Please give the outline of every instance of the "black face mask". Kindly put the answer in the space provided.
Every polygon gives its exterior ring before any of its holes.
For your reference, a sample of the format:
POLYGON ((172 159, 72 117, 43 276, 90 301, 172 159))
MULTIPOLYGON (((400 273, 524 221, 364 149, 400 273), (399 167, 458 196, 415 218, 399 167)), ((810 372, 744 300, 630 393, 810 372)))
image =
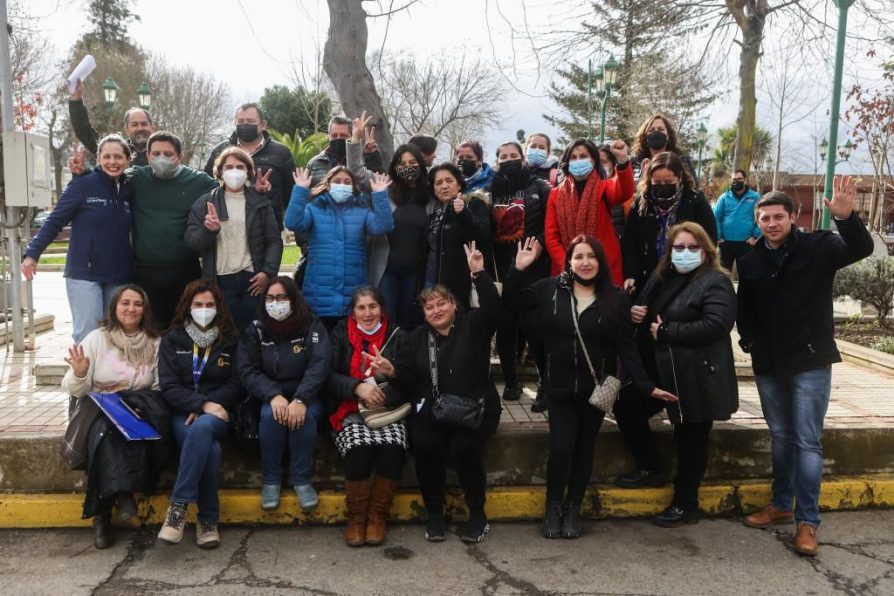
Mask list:
POLYGON ((598 276, 594 276, 593 278, 589 279, 585 279, 580 277, 576 273, 572 272, 571 275, 572 279, 577 283, 583 286, 588 287, 595 285, 598 276))
POLYGON ((745 181, 735 180, 731 184, 731 188, 733 191, 738 193, 744 191, 746 187, 745 181))
POLYGON ((251 142, 256 140, 260 133, 258 124, 241 123, 236 125, 236 135, 239 140, 243 142, 251 142))
POLYGON ((677 188, 676 184, 652 184, 651 189, 652 194, 656 199, 663 200, 673 199, 677 192, 677 188))
POLYGON ((668 139, 666 134, 659 131, 654 131, 656 132, 649 133, 646 138, 646 143, 649 148, 654 149, 661 149, 665 147, 668 139))
POLYGON ((330 141, 329 148, 329 152, 335 157, 338 162, 343 163, 346 157, 346 139, 334 139, 330 141))
POLYGON ((395 172, 398 177, 408 183, 414 182, 419 179, 421 169, 419 165, 397 165, 395 168, 395 172))
POLYGON ((466 159, 458 159, 457 162, 457 166, 461 171, 464 177, 468 179, 474 175, 478 170, 478 166, 476 160, 466 159))
POLYGON ((522 172, 523 167, 523 163, 521 159, 516 159, 514 160, 509 160, 501 162, 499 166, 501 173, 508 178, 514 178, 522 172))

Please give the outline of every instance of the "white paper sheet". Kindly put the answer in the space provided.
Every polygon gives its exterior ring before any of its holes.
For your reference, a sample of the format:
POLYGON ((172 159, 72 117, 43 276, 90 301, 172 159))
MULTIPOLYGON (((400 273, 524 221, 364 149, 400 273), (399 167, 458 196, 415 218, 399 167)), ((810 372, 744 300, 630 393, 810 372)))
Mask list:
POLYGON ((74 69, 68 78, 69 93, 74 93, 78 80, 84 81, 92 72, 96 67, 96 62, 93 56, 88 54, 81 61, 74 69))

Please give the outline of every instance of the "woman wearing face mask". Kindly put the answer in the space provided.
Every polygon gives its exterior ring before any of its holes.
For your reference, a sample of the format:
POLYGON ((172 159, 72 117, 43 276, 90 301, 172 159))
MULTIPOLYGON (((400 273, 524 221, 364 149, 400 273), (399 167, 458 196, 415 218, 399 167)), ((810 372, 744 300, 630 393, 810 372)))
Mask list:
POLYGON ((462 173, 468 191, 472 192, 486 188, 490 184, 494 174, 494 170, 484 160, 483 148, 478 141, 468 140, 455 147, 455 165, 462 173))
POLYGON ((185 241, 187 245, 202 256, 202 275, 204 279, 215 280, 222 291, 237 328, 241 330, 250 323, 258 309, 263 289, 279 270, 283 246, 274 209, 268 198, 257 191, 248 183, 254 180, 255 170, 252 158, 241 148, 231 147, 221 152, 214 165, 214 176, 221 181, 220 187, 202 196, 194 203, 187 222, 185 241))
POLYGON ((551 139, 545 133, 532 133, 527 138, 525 146, 525 160, 526 168, 535 176, 545 181, 552 187, 558 184, 559 165, 558 161, 551 153, 551 139))
POLYGON ((631 312, 641 344, 648 346, 644 353, 659 385, 679 396, 679 402, 670 403, 646 397, 627 401, 623 406, 629 443, 639 452, 637 459, 657 460, 658 456, 648 419, 665 407, 674 428, 677 467, 673 498, 669 507, 653 519, 658 526, 669 527, 697 523, 699 519, 698 490, 707 465, 709 434, 714 420, 728 420, 738 408, 738 388, 730 336, 736 317, 736 295, 727 273, 720 266, 716 246, 701 226, 693 222, 683 222, 672 227, 667 236, 666 248, 656 270, 650 277, 631 312))
MULTIPOLYGON (((494 260, 486 267, 495 273, 494 279, 502 282, 515 260, 518 241, 528 237, 536 237, 543 243, 546 200, 551 190, 548 183, 532 174, 524 165, 521 146, 517 142, 511 141, 501 145, 497 151, 497 171, 488 190, 491 196, 491 217, 494 260)), ((515 313, 505 310, 501 314, 496 337, 496 344, 506 385, 503 394, 503 400, 516 401, 522 396, 522 388, 517 375, 517 359, 518 337, 520 320, 515 313)), ((524 286, 549 276, 550 262, 548 254, 542 254, 536 263, 526 270, 524 286)), ((526 330, 530 347, 539 371, 543 370, 543 357, 541 344, 534 329, 526 330)), ((542 399, 542 388, 538 387, 538 398, 542 399)))
POLYGON ((693 220, 704 228, 714 242, 716 242, 716 222, 709 204, 695 189, 692 178, 678 155, 670 152, 665 152, 643 162, 643 175, 638 189, 639 195, 632 205, 627 215, 622 236, 624 288, 631 295, 637 295, 665 252, 667 230, 677 223, 693 220))
POLYGON ((636 181, 640 184, 642 174, 645 170, 644 161, 653 159, 659 154, 665 152, 675 153, 680 159, 684 167, 688 172, 694 183, 693 188, 698 188, 698 180, 696 176, 696 171, 689 157, 685 155, 679 145, 677 132, 671 120, 662 114, 653 114, 645 120, 636 133, 636 138, 633 149, 633 168, 636 181))
POLYGON ((393 230, 394 222, 387 190, 392 181, 387 175, 373 174, 370 181, 372 190, 371 205, 367 196, 362 194, 353 174, 346 167, 338 166, 331 169, 320 184, 310 191, 311 179, 306 169, 298 168, 294 174, 295 184, 285 218, 286 229, 306 235, 308 239, 308 262, 304 277, 303 294, 314 314, 321 318, 327 330, 331 330, 340 318, 348 314, 351 295, 356 288, 367 283, 367 236, 385 234, 393 230))
POLYGON ((159 351, 159 380, 162 394, 172 410, 172 430, 181 452, 177 474, 165 520, 158 537, 169 545, 182 541, 188 504, 198 503, 196 543, 200 548, 216 548, 220 543, 218 529, 219 507, 218 490, 221 462, 221 441, 226 436, 230 417, 229 410, 238 403, 242 393, 235 368, 238 334, 221 292, 213 281, 202 279, 188 283, 177 307, 170 331, 162 339, 159 351))
POLYGON ((265 289, 263 306, 258 313, 258 318, 245 329, 239 347, 239 377, 246 391, 262 403, 258 434, 261 454, 262 480, 261 506, 265 511, 279 508, 282 482, 282 462, 287 446, 290 453, 290 479, 302 510, 309 511, 318 506, 318 496, 310 482, 318 421, 323 417, 324 407, 319 393, 328 378, 331 358, 328 335, 322 323, 313 315, 292 278, 280 276, 273 279, 265 289))
POLYGON ((628 303, 622 292, 614 285, 606 256, 599 241, 593 237, 580 235, 571 240, 563 262, 564 271, 558 276, 541 280, 529 287, 523 287, 523 273, 540 255, 542 248, 536 238, 528 238, 519 245, 514 267, 507 278, 504 288, 504 305, 515 311, 532 311, 541 325, 547 362, 544 382, 549 402, 550 445, 547 466, 547 501, 542 533, 545 538, 578 538, 583 531, 579 510, 591 476, 596 438, 605 414, 587 401, 594 388, 594 379, 582 349, 599 375, 617 375, 616 362, 620 358, 627 375, 642 393, 664 400, 676 399, 673 395, 656 387, 645 374, 634 340, 628 303), (581 345, 575 326, 575 319, 585 345, 581 345))
POLYGON ((335 443, 344 461, 345 473, 345 502, 348 520, 344 541, 350 546, 377 545, 385 541, 387 519, 403 470, 407 447, 407 432, 404 420, 397 420, 379 428, 369 428, 360 413, 360 407, 367 409, 391 408, 409 402, 409 393, 399 391, 370 368, 368 355, 381 355, 392 360, 406 334, 385 314, 380 293, 371 286, 363 286, 354 292, 351 305, 352 313, 335 327, 331 337, 332 349, 332 366, 327 385, 330 415, 328 420, 335 436, 335 443))
POLYGON ((561 167, 566 176, 560 185, 553 189, 548 202, 545 226, 545 246, 552 261, 552 274, 557 275, 564 267, 566 250, 572 239, 582 234, 594 236, 601 244, 607 256, 611 276, 617 286, 622 284, 621 253, 618 238, 612 225, 610 209, 628 199, 634 193, 633 178, 629 165, 626 143, 619 140, 611 143, 611 150, 618 162, 615 178, 607 178, 599 165, 599 150, 590 140, 577 139, 567 147, 561 161, 561 167))
POLYGON ((72 314, 74 342, 79 343, 93 330, 97 328, 118 286, 133 280, 133 253, 130 240, 132 188, 124 173, 129 163, 131 153, 128 143, 118 135, 110 135, 103 138, 98 145, 98 166, 89 174, 74 177, 61 196, 55 208, 25 249, 22 264, 23 275, 30 280, 35 277, 40 256, 66 225, 72 225, 65 267, 66 290, 72 314))
POLYGON ((491 261, 489 195, 482 191, 466 194, 467 186, 461 172, 455 165, 446 162, 432 168, 427 175, 437 201, 429 218, 429 225, 426 238, 427 247, 423 287, 431 287, 437 284, 443 284, 450 290, 461 308, 468 309, 471 290, 467 260, 463 247, 474 240, 485 255, 486 262, 491 261))

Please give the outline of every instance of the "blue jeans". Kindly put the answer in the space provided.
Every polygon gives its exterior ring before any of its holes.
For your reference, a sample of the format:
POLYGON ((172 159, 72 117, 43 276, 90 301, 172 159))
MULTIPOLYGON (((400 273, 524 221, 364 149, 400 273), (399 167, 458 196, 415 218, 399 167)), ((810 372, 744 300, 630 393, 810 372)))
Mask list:
POLYGON ((217 283, 223 295, 234 321, 237 331, 242 331, 257 317, 261 296, 253 296, 249 294, 250 280, 256 273, 243 271, 236 274, 216 276, 217 283))
POLYGON ((756 375, 756 381, 763 413, 770 429, 772 442, 773 490, 773 505, 784 511, 791 511, 793 496, 795 500, 795 518, 798 523, 805 522, 818 528, 820 522, 818 504, 823 468, 823 455, 821 441, 824 418, 828 408, 831 386, 831 365, 788 376, 756 375))
POLYGON ((218 487, 220 478, 221 459, 221 448, 220 441, 227 435, 228 423, 210 414, 201 414, 188 427, 184 424, 186 417, 181 415, 172 417, 172 430, 181 452, 176 481, 172 492, 171 501, 177 503, 198 503, 198 520, 206 523, 217 522, 219 515, 218 487))
POLYGON ((262 404, 259 428, 259 443, 261 454, 262 476, 264 484, 282 484, 282 462, 287 443, 291 455, 290 478, 293 485, 309 484, 312 476, 314 450, 317 436, 317 423, 323 416, 322 402, 317 399, 309 402, 304 424, 298 430, 292 430, 274 420, 270 403, 266 402, 262 404))
POLYGON ((73 326, 73 338, 75 343, 79 343, 92 331, 99 327, 99 321, 105 318, 113 296, 120 284, 105 283, 74 279, 66 276, 66 292, 71 307, 73 326))
POLYGON ((409 266, 395 265, 389 263, 379 283, 379 290, 382 295, 386 312, 396 321, 398 325, 406 329, 410 329, 418 318, 417 312, 414 308, 419 270, 419 266, 409 266))

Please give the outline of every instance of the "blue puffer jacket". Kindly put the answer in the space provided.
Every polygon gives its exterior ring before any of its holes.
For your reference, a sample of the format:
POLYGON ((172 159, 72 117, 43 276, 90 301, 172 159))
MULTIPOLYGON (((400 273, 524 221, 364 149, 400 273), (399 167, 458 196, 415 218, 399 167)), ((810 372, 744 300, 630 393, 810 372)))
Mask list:
POLYGON ((474 191, 484 189, 490 185, 494 177, 496 172, 492 169, 488 163, 484 162, 481 168, 470 178, 466 179, 467 187, 466 192, 470 193, 474 191))
POLYGON ((351 293, 358 287, 367 283, 367 235, 381 235, 392 231, 394 224, 387 191, 373 192, 371 208, 369 194, 355 195, 344 203, 337 204, 327 192, 316 196, 308 203, 310 189, 297 185, 293 188, 291 199, 285 215, 285 228, 308 236, 308 259, 302 291, 314 314, 320 317, 344 316, 348 314, 351 293))
POLYGON ((752 238, 758 238, 761 234, 760 229, 755 222, 754 207, 761 197, 757 192, 749 188, 739 198, 730 190, 724 192, 719 198, 713 209, 717 225, 718 239, 741 242, 752 238))
POLYGON ((94 282, 120 284, 131 281, 133 277, 133 251, 130 243, 131 223, 131 185, 122 175, 117 182, 97 167, 94 171, 83 176, 75 176, 64 191, 52 212, 25 250, 25 256, 38 260, 46 248, 58 235, 65 226, 71 223, 71 234, 64 273, 65 277, 94 282))

